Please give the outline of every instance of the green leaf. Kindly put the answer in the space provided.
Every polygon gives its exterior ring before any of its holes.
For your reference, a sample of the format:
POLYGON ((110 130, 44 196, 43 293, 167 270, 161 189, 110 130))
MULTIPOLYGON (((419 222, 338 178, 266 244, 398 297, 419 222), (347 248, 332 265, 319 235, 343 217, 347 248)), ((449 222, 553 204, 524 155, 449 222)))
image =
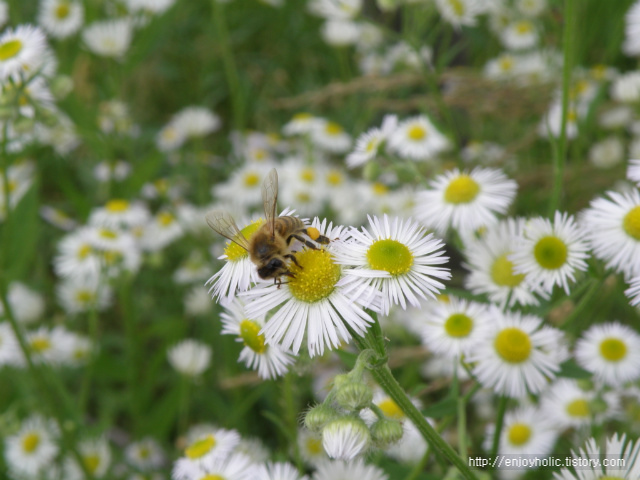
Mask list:
POLYGON ((37 188, 32 186, 30 189, 11 212, 9 219, 4 225, 2 241, 7 242, 4 259, 7 278, 9 281, 24 278, 28 269, 33 266, 33 260, 37 258, 36 251, 39 229, 39 215, 38 211, 39 199, 37 188))
POLYGON ((569 360, 561 364, 561 369, 557 376, 561 377, 577 379, 591 379, 592 374, 578 365, 573 360, 569 360))
POLYGON ((457 411, 457 403, 455 399, 450 397, 448 397, 423 410, 423 414, 427 417, 436 419, 441 418, 452 415, 456 415, 457 411))

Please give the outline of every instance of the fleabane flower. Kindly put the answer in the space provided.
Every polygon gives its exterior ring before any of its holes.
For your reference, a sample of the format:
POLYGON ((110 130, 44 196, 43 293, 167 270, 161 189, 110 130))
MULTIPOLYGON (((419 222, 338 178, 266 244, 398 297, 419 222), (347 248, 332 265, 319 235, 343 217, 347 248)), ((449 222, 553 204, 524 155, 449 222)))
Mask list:
POLYGON ((38 20, 40 24, 47 32, 52 37, 60 39, 68 37, 76 33, 82 25, 84 14, 84 8, 81 2, 73 0, 43 0, 40 5, 38 20))
POLYGON ((417 193, 414 211, 415 217, 425 226, 433 229, 443 235, 449 227, 461 231, 472 231, 492 224, 496 222, 498 214, 504 214, 511 204, 515 196, 517 188, 516 182, 508 178, 500 169, 482 168, 476 168, 468 172, 456 169, 443 173, 430 182, 430 188, 417 193))
POLYGON ((448 268, 437 266, 445 264, 449 258, 442 255, 444 244, 432 234, 426 234, 424 228, 410 220, 402 220, 397 217, 390 219, 385 214, 382 219, 368 216, 371 233, 365 227, 360 231, 352 228, 349 233, 350 241, 344 243, 342 248, 336 252, 336 259, 338 263, 355 267, 346 271, 347 275, 355 278, 363 287, 369 285, 382 293, 381 301, 383 313, 388 314, 391 304, 401 305, 406 310, 407 303, 416 306, 420 306, 420 299, 434 298, 444 286, 439 280, 448 280, 451 275, 448 268))
POLYGON ((612 437, 607 438, 605 447, 601 450, 594 438, 590 438, 584 447, 572 453, 573 459, 580 466, 574 469, 565 467, 559 472, 554 474, 554 480, 573 480, 610 479, 631 480, 640 478, 640 441, 627 440, 624 434, 620 436, 615 433, 612 437), (584 460, 591 460, 587 464, 584 460))
POLYGON ((243 294, 246 302, 245 312, 251 318, 259 317, 279 306, 280 307, 269 319, 259 333, 264 335, 266 344, 280 344, 283 349, 292 349, 294 354, 298 354, 306 332, 308 349, 311 356, 323 354, 325 347, 332 349, 339 347, 342 342, 349 342, 351 336, 345 323, 358 335, 363 336, 366 330, 373 320, 363 307, 377 309, 376 292, 366 287, 364 288, 355 283, 353 277, 345 275, 344 267, 335 261, 334 256, 343 244, 337 239, 342 235, 343 227, 335 227, 324 219, 321 223, 316 217, 311 225, 322 235, 334 240, 328 245, 318 249, 305 248, 295 254, 296 262, 291 264, 289 270, 294 276, 276 288, 272 283, 259 285, 243 294))
POLYGON ((329 457, 334 459, 351 460, 365 452, 371 442, 371 438, 369 430, 363 420, 358 417, 351 417, 347 416, 338 418, 328 423, 322 430, 322 444, 329 457))
POLYGON ((497 394, 514 398, 523 398, 529 393, 536 394, 545 388, 549 380, 553 379, 560 370, 560 365, 569 355, 562 332, 553 328, 542 325, 542 319, 531 315, 522 315, 516 312, 502 313, 497 307, 493 307, 491 313, 493 317, 491 328, 487 329, 483 339, 467 357, 467 361, 474 364, 473 373, 482 385, 493 390, 497 394))
POLYGON ((640 274, 640 191, 633 189, 621 193, 613 191, 606 192, 609 198, 598 198, 592 201, 589 208, 582 212, 580 219, 580 223, 584 231, 584 236, 596 257, 606 262, 606 266, 622 273, 628 278, 640 274))
POLYGON ((454 26, 458 28, 463 25, 468 26, 474 26, 477 20, 477 16, 483 12, 485 2, 478 0, 436 0, 436 6, 443 18, 454 26))
POLYGON ((547 293, 538 286, 529 281, 527 276, 522 273, 516 273, 514 265, 509 256, 514 252, 521 238, 525 220, 509 218, 489 227, 480 239, 473 239, 468 242, 465 251, 467 259, 466 268, 471 272, 465 280, 465 286, 475 294, 486 294, 490 301, 503 307, 507 305, 510 307, 516 304, 525 305, 536 305, 540 302, 537 296, 548 297, 547 293))
POLYGON ((190 377, 195 377, 203 373, 209 366, 212 354, 211 348, 207 345, 199 341, 192 339, 188 339, 180 342, 168 350, 167 354, 169 362, 175 370, 184 375, 190 377))
POLYGON ((16 81, 20 81, 21 77, 26 77, 31 76, 36 73, 46 60, 46 53, 47 47, 45 35, 40 28, 29 25, 21 25, 14 28, 8 27, 0 37, 0 83, 11 77, 16 81))
POLYGON ((31 478, 40 477, 54 460, 59 450, 57 430, 53 421, 44 418, 38 415, 34 415, 23 421, 17 433, 5 437, 4 457, 9 469, 19 478, 27 477, 31 478))
POLYGON ((222 478, 236 478, 224 475, 243 470, 250 464, 249 457, 241 454, 233 454, 234 450, 240 441, 240 435, 234 430, 223 429, 210 426, 198 426, 187 433, 187 446, 182 457, 175 461, 172 470, 172 479, 177 480, 198 480, 205 478, 207 474, 223 474, 222 478), (238 455, 237 463, 238 469, 234 468, 226 469, 237 462, 233 458, 238 455))
POLYGON ((258 466, 256 474, 255 480, 309 480, 307 476, 299 473, 295 466, 287 462, 268 462, 258 466))
POLYGON ((640 186, 640 159, 630 159, 629 164, 627 168, 626 178, 631 181, 635 183, 636 185, 640 186))
POLYGON ((616 322, 599 325, 595 325, 588 329, 577 342, 575 348, 575 357, 579 365, 593 373, 596 379, 607 385, 617 387, 640 378, 640 335, 630 327, 616 322))
POLYGON ((243 343, 244 347, 240 353, 239 360, 249 368, 257 370, 260 377, 264 379, 273 379, 286 373, 290 365, 294 362, 295 358, 290 352, 275 345, 266 344, 264 335, 259 333, 266 323, 264 314, 254 318, 250 318, 245 314, 244 305, 237 297, 229 304, 224 306, 226 311, 221 314, 222 325, 222 334, 236 335, 236 341, 243 343))
POLYGON ((314 480, 349 480, 353 479, 364 480, 389 480, 388 475, 381 469, 373 465, 367 465, 360 459, 352 461, 327 461, 319 464, 312 478, 314 480))
POLYGON ((532 282, 541 284, 544 290, 550 293, 555 285, 561 286, 567 295, 569 294, 569 281, 575 282, 575 272, 587 270, 588 246, 582 239, 581 233, 572 216, 555 211, 553 223, 549 220, 541 217, 530 219, 525 224, 523 235, 515 251, 509 258, 514 264, 514 272, 528 275, 532 282))
POLYGON ((389 149, 404 158, 419 161, 425 161, 436 157, 441 153, 449 148, 449 140, 441 133, 437 129, 425 115, 420 115, 403 121, 397 127, 389 136, 388 145, 389 149))
MULTIPOLYGON (((448 301, 439 301, 431 309, 430 313, 421 325, 421 338, 424 345, 436 354, 442 355, 449 359, 459 359, 464 354, 471 351, 474 347, 483 337, 482 333, 489 325, 491 318, 486 305, 453 297, 449 297, 448 301)), ((415 329, 420 328, 416 324, 415 329)))
MULTIPOLYGON (((534 406, 528 405, 506 413, 503 426, 501 432, 498 452, 502 454, 518 455, 535 453, 541 455, 548 455, 552 450, 558 434, 553 424, 543 417, 540 410, 534 406)), ((495 430, 495 425, 490 425, 487 431, 486 443, 489 451, 495 430)))
POLYGON ((369 130, 358 137, 354 150, 346 158, 346 164, 348 168, 355 168, 364 164, 374 159, 379 152, 381 147, 386 141, 391 133, 397 127, 397 118, 394 114, 385 116, 381 127, 375 127, 369 130))
POLYGON ((83 40, 88 49, 96 55, 108 57, 119 58, 123 57, 128 50, 132 41, 133 31, 132 23, 129 19, 123 18, 122 19, 108 20, 93 23, 85 28, 82 33, 83 40))

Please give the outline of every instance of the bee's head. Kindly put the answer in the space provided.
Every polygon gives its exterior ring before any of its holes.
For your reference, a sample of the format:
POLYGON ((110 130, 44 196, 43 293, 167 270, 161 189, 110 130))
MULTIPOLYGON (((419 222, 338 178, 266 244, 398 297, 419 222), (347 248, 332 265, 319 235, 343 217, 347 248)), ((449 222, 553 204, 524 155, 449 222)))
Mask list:
POLYGON ((281 258, 274 257, 269 260, 266 264, 258 269, 258 275, 263 279, 267 279, 277 277, 281 275, 283 270, 286 270, 285 262, 281 258))

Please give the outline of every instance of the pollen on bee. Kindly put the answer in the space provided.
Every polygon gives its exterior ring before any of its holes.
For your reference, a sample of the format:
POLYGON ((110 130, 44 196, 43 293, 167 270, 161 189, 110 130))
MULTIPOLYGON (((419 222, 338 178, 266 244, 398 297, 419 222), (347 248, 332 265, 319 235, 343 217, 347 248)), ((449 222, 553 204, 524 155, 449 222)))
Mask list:
POLYGON ((319 230, 314 227, 308 227, 307 230, 307 235, 313 240, 317 240, 320 236, 321 235, 319 230))

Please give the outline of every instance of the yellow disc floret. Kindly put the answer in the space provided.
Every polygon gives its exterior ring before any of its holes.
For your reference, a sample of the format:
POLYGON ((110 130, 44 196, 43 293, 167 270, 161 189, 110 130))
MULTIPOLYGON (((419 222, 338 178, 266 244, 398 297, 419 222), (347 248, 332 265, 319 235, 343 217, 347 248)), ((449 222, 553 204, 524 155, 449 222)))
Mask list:
POLYGON ((243 181, 244 179, 244 185, 247 187, 254 187, 258 185, 260 181, 260 177, 257 173, 253 172, 249 172, 244 176, 243 181))
POLYGON ((387 398, 382 401, 377 404, 377 405, 387 417, 395 419, 403 419, 405 416, 403 412, 396 402, 390 398, 387 398))
POLYGON ((444 199, 447 203, 458 204, 469 203, 473 201, 480 191, 480 186, 475 180, 468 175, 463 174, 451 180, 444 193, 444 199))
POLYGON ((67 18, 70 12, 70 7, 68 3, 64 2, 65 3, 61 3, 56 7, 54 15, 59 19, 61 20, 67 18))
POLYGON ((514 327, 510 327, 502 330, 496 337, 494 341, 494 347, 501 358, 510 363, 521 363, 527 360, 530 356, 532 348, 531 341, 529 335, 520 329, 514 327))
POLYGON ((420 125, 413 125, 408 129, 407 134, 410 140, 417 141, 423 140, 427 135, 427 129, 420 125))
POLYGON ((30 346, 33 351, 37 353, 41 353, 51 349, 51 344, 50 340, 46 337, 36 337, 31 340, 30 346))
POLYGON ((525 276, 524 274, 515 274, 513 271, 513 263, 508 258, 508 254, 504 254, 498 257, 497 257, 492 266, 490 271, 491 277, 494 283, 499 286, 503 286, 511 288, 517 287, 524 280, 525 276))
POLYGON ((289 288, 293 296, 302 301, 309 303, 313 303, 321 300, 329 296, 333 291, 337 282, 341 276, 341 270, 340 266, 334 263, 329 252, 323 249, 319 250, 306 249, 296 254, 296 259, 300 267, 293 265, 291 267, 291 272, 296 276, 288 281, 289 288))
POLYGON ((213 435, 210 434, 194 442, 185 449, 185 454, 188 458, 193 459, 197 459, 202 457, 208 453, 214 448, 216 444, 216 440, 213 435))
POLYGON ((6 42, 0 45, 0 61, 5 61, 16 56, 22 49, 23 45, 19 39, 14 39, 6 42))
POLYGON ((509 442, 513 445, 523 445, 527 443, 531 436, 531 429, 528 425, 521 423, 516 423, 509 428, 508 435, 509 442))
POLYGON ((568 404, 566 407, 567 414, 573 417, 587 418, 591 415, 591 410, 588 401, 584 399, 576 399, 568 404))
POLYGON ((32 432, 25 435, 22 440, 22 445, 24 452, 31 453, 36 450, 41 441, 39 433, 32 432))
POLYGON ((554 270, 563 266, 566 261, 568 252, 566 244, 559 238, 554 236, 547 236, 540 239, 536 244, 534 248, 534 256, 539 265, 548 270, 554 270))
POLYGON ((256 353, 261 354, 266 351, 265 339, 264 335, 259 334, 261 327, 256 321, 245 319, 240 322, 240 337, 242 338, 244 345, 248 347, 256 353))
POLYGON ((463 313, 453 313, 445 322, 444 327, 446 332, 449 336, 458 338, 461 337, 467 337, 472 330, 473 326, 473 321, 470 317, 463 313))
POLYGON ((96 472, 100 464, 100 458, 97 454, 90 455, 92 454, 83 456, 83 462, 85 465, 88 471, 92 474, 96 472))
POLYGON ((625 343, 621 340, 617 338, 607 338, 600 343, 600 352, 603 358, 608 361, 613 362, 618 362, 626 357, 627 351, 627 347, 625 343))
POLYGON ((623 227, 626 233, 634 239, 636 240, 640 240, 640 205, 631 209, 625 216, 623 220, 623 227))
POLYGON ((119 199, 115 199, 108 201, 105 207, 107 211, 113 213, 117 213, 126 211, 129 207, 129 202, 125 200, 119 199))
MULTIPOLYGON (((229 261, 235 261, 239 260, 248 256, 248 253, 245 249, 233 242, 228 242, 226 247, 224 253, 227 257, 229 261)), ((264 222, 264 221, 260 219, 251 223, 242 229, 241 228, 241 232, 245 239, 249 239, 260 227, 264 222)))
POLYGON ((383 270, 395 276, 407 273, 412 267, 414 258, 413 255, 407 246, 393 239, 376 240, 369 248, 366 255, 370 267, 375 270, 383 270))

